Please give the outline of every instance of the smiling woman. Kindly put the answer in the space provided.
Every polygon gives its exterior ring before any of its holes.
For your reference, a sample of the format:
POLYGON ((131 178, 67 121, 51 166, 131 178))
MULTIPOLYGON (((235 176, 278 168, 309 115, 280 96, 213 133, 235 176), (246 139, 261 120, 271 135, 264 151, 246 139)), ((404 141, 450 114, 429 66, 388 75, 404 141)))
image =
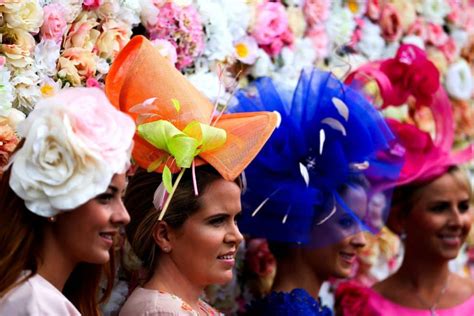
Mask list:
POLYGON ((210 315, 218 313, 199 298, 205 286, 212 284, 224 284, 231 281, 236 252, 242 238, 235 221, 240 212, 240 182, 226 181, 211 166, 201 166, 196 169, 196 176, 199 180, 198 184, 199 196, 194 196, 192 174, 184 175, 171 201, 170 206, 162 221, 157 221, 160 209, 155 207, 153 199, 154 192, 161 182, 161 176, 156 173, 149 173, 140 169, 135 176, 131 178, 125 197, 125 203, 131 214, 132 220, 126 231, 133 250, 141 260, 148 273, 145 283, 133 292, 121 310, 120 315, 144 315, 148 312, 163 313, 170 310, 180 311, 184 314, 193 315, 203 309, 210 315))
POLYGON ((120 226, 127 224, 130 219, 121 199, 126 187, 125 172, 129 165, 131 147, 135 127, 132 120, 112 106, 102 91, 91 88, 64 89, 54 97, 41 101, 20 126, 19 131, 24 140, 22 146, 12 158, 11 165, 0 181, 0 273, 0 315, 99 315, 98 305, 109 295, 114 277, 113 245, 120 226), (108 281, 105 293, 99 292, 99 283, 104 276, 108 281))

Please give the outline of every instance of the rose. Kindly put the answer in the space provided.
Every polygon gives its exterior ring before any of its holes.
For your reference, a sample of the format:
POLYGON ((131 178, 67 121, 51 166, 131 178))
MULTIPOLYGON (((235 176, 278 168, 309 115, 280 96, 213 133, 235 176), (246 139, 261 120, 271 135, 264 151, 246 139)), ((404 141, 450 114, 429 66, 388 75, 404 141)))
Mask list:
POLYGON ((416 11, 413 2, 408 1, 404 0, 395 0, 392 4, 398 13, 399 12, 404 17, 400 19, 400 21, 403 30, 407 30, 410 25, 414 22, 417 17, 416 11))
POLYGON ((449 95, 454 98, 460 100, 469 100, 472 94, 473 90, 473 75, 470 68, 468 64, 465 60, 461 59, 456 62, 450 65, 446 74, 445 82, 446 84, 446 89, 449 95))
POLYGON ((457 48, 456 43, 453 38, 449 37, 448 39, 443 45, 439 46, 440 51, 445 55, 448 61, 449 62, 453 62, 456 58, 459 53, 459 49, 457 48))
POLYGON ((102 4, 103 0, 84 0, 82 5, 85 10, 94 10, 96 9, 102 4))
POLYGON ((96 62, 97 56, 91 52, 85 49, 81 48, 70 48, 65 50, 61 56, 58 61, 58 77, 63 78, 70 82, 73 86, 77 86, 81 84, 81 81, 86 79, 95 75, 97 63, 96 62))
POLYGON ((419 37, 423 39, 423 41, 426 41, 428 36, 427 32, 426 23, 423 18, 418 18, 408 27, 407 31, 407 35, 414 35, 419 37))
POLYGON ((0 124, 0 175, 1 175, 3 167, 8 163, 8 159, 15 149, 19 142, 19 140, 11 126, 7 124, 0 124))
POLYGON ((265 277, 271 274, 275 271, 276 267, 276 261, 273 255, 270 251, 267 243, 265 239, 253 239, 249 241, 247 250, 246 255, 246 260, 251 271, 261 277, 265 277))
POLYGON ((449 37, 448 36, 440 25, 432 23, 428 23, 427 26, 427 42, 433 45, 438 47, 444 45, 447 41, 449 37))
POLYGON ((0 51, 4 54, 7 59, 8 63, 13 66, 19 68, 23 68, 27 66, 32 64, 33 60, 32 61, 31 54, 33 49, 35 45, 35 41, 32 35, 26 31, 21 29, 14 29, 4 28, 2 35, 2 42, 0 51))
POLYGON ((13 158, 10 186, 25 202, 26 207, 35 214, 47 217, 78 207, 100 193, 105 191, 114 173, 123 171, 128 162, 128 154, 135 128, 130 118, 114 108, 100 90, 90 88, 65 89, 55 96, 42 100, 30 114, 26 120, 21 123, 18 130, 21 136, 26 137, 24 144, 13 158))
POLYGON ((307 23, 311 25, 314 24, 321 24, 329 18, 329 13, 331 2, 326 0, 305 0, 303 10, 307 23))
POLYGON ((111 59, 115 58, 118 53, 126 44, 129 40, 132 33, 130 28, 122 22, 114 20, 109 20, 102 24, 102 32, 98 38, 96 44, 97 51, 99 56, 106 59, 111 59))
POLYGON ((379 1, 380 0, 368 0, 367 3, 366 11, 366 15, 372 20, 375 21, 379 19, 380 17, 381 11, 381 7, 379 1))
POLYGON ((79 18, 72 24, 65 38, 63 47, 66 49, 75 47, 84 48, 90 51, 92 51, 98 38, 100 34, 99 30, 94 29, 98 24, 95 19, 88 16, 87 12, 83 12, 79 18))
POLYGON ((287 31, 288 27, 288 22, 284 6, 280 3, 274 2, 264 2, 258 6, 257 10, 256 19, 252 34, 256 40, 259 45, 271 45, 275 39, 279 38, 283 33, 287 31))
POLYGON ((14 29, 19 28, 32 33, 38 33, 41 25, 43 21, 43 12, 41 7, 36 0, 25 0, 20 2, 20 6, 17 7, 17 10, 4 13, 4 19, 8 26, 9 27, 14 29))
POLYGON ((65 32, 67 27, 67 24, 65 16, 65 8, 61 4, 57 3, 53 3, 48 5, 43 8, 44 14, 44 21, 41 27, 41 35, 43 39, 48 39, 56 41, 58 43, 60 43, 65 32))
POLYGON ((385 4, 384 8, 382 11, 379 23, 382 31, 382 36, 388 41, 398 41, 402 34, 403 29, 402 28, 401 19, 396 9, 393 5, 389 4, 385 4))

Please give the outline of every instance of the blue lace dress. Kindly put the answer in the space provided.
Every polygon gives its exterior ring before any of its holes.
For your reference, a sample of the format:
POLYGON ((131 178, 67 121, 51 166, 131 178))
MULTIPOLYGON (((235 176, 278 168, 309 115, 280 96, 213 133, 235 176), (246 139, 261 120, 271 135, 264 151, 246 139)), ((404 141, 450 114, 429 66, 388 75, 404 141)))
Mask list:
POLYGON ((253 316, 261 315, 262 316, 333 316, 331 311, 328 307, 323 306, 311 296, 303 289, 293 289, 290 293, 284 292, 272 292, 262 299, 252 302, 246 315, 253 316))

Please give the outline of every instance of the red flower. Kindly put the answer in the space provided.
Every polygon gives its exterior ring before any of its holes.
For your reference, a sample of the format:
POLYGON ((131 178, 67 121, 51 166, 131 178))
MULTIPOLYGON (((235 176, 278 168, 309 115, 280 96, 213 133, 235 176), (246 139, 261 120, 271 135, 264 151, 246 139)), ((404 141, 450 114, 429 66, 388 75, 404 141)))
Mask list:
POLYGON ((386 60, 381 64, 380 68, 388 77, 392 83, 393 89, 384 96, 384 107, 390 105, 402 105, 411 94, 415 97, 417 106, 422 105, 430 105, 432 101, 432 95, 439 89, 439 72, 434 64, 426 58, 426 54, 423 50, 413 45, 402 45, 399 49, 395 58, 386 60))
POLYGON ((376 316, 380 315, 376 311, 372 309, 368 303, 371 293, 370 295, 371 290, 353 281, 347 281, 349 282, 344 282, 339 285, 335 293, 336 305, 336 310, 338 310, 338 314, 346 316, 348 315, 369 316, 376 316))
POLYGON ((261 277, 265 277, 269 275, 274 271, 276 267, 276 263, 275 259, 273 255, 268 248, 268 244, 265 239, 253 239, 249 241, 246 256, 246 260, 251 271, 255 273, 261 277))

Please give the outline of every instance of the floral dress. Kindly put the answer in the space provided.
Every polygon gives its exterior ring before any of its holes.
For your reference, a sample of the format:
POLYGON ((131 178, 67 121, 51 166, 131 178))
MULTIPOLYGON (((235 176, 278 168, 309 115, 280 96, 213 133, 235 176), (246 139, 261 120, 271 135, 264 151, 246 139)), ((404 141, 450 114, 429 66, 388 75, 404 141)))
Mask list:
POLYGON ((255 315, 288 316, 331 316, 332 314, 331 310, 327 307, 323 306, 303 289, 295 289, 290 292, 272 292, 262 299, 253 302, 248 310, 247 315, 251 316, 255 315))

